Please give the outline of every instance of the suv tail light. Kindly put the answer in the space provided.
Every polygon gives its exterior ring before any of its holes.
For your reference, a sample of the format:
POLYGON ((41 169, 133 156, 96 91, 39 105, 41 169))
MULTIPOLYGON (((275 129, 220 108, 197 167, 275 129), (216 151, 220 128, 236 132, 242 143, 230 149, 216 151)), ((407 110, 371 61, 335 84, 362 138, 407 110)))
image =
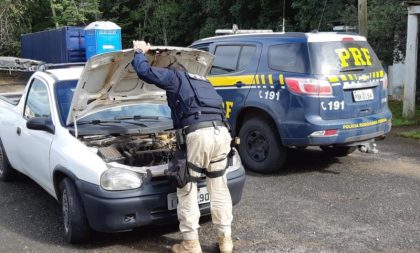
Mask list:
POLYGON ((314 79, 300 78, 286 78, 285 80, 288 88, 290 92, 300 95, 321 96, 323 97, 328 96, 332 96, 333 94, 332 85, 331 87, 330 83, 325 80, 314 79))

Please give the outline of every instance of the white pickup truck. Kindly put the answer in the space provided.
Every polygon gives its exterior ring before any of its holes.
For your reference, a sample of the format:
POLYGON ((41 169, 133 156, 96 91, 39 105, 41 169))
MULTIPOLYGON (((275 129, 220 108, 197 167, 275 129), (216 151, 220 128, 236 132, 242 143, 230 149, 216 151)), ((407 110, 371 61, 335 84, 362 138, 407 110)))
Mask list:
MULTIPOLYGON (((31 178, 62 204, 65 239, 71 243, 80 242, 87 239, 91 230, 107 232, 127 231, 139 226, 150 224, 159 224, 176 221, 176 189, 170 185, 163 173, 167 166, 176 145, 172 122, 164 91, 139 79, 130 65, 134 54, 133 49, 94 56, 83 66, 50 66, 33 74, 26 87, 23 95, 7 94, 0 95, 0 180, 5 181, 12 181, 19 172, 31 178)), ((192 73, 206 75, 211 65, 213 58, 210 54, 193 49, 181 48, 154 48, 147 55, 152 65, 162 67, 178 61, 192 73)), ((228 183, 234 205, 240 201, 245 180, 245 175, 239 156, 236 154, 227 172, 228 183)), ((199 192, 198 196, 202 215, 210 214, 209 198, 204 179, 199 185, 199 192)))

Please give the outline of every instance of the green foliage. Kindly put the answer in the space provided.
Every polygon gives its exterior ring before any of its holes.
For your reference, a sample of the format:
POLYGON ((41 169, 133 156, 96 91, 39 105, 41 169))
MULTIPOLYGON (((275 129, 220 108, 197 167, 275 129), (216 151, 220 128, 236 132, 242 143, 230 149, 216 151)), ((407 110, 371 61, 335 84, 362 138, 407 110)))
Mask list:
POLYGON ((399 101, 389 101, 389 103, 388 104, 392 113, 392 125, 395 127, 404 126, 417 125, 415 124, 420 125, 420 105, 417 106, 416 111, 416 115, 415 119, 409 119, 403 118, 402 114, 403 108, 403 103, 399 101))
POLYGON ((414 130, 410 131, 404 131, 399 134, 399 135, 403 137, 416 139, 420 139, 420 130, 414 130))
POLYGON ((296 24, 294 29, 297 31, 313 31, 311 30, 327 31, 332 30, 332 22, 338 22, 348 26, 355 26, 357 23, 357 0, 325 0, 321 1, 303 0, 294 0, 291 7, 296 10, 296 14, 294 18, 296 24), (323 10, 325 5, 325 11, 323 10))
MULTIPOLYGON (((215 29, 231 29, 233 24, 237 24, 240 29, 271 29, 275 31, 282 31, 283 7, 283 1, 275 0, 200 0, 196 1, 180 0, 120 0, 116 1, 100 0, 0 0, 0 11, 1 15, 0 24, 0 55, 19 55, 20 33, 34 32, 66 25, 85 25, 96 20, 110 20, 122 27, 123 45, 126 48, 131 46, 131 41, 135 39, 145 39, 154 44, 164 44, 186 46, 197 39, 214 35, 215 29)), ((404 53, 406 34, 406 10, 398 0, 368 0, 368 40, 384 64, 392 64, 393 60, 401 58, 401 54, 395 48, 404 53)), ((288 0, 285 4, 286 31, 293 31, 306 32, 318 29, 322 31, 330 31, 335 23, 351 26, 357 26, 357 0, 322 0, 318 1, 306 0, 288 0)))
POLYGON ((86 25, 87 21, 91 21, 96 20, 96 17, 100 14, 99 9, 99 0, 51 0, 52 3, 50 8, 54 8, 56 12, 56 17, 52 19, 60 26, 71 25, 78 25, 82 24, 86 25))
POLYGON ((0 3, 0 55, 19 55, 20 45, 20 34, 26 32, 28 29, 29 24, 28 19, 25 14, 27 11, 28 4, 32 1, 18 0, 1 0, 0 3))
POLYGON ((396 61, 400 61, 405 52, 407 25, 407 10, 400 1, 392 0, 368 0, 368 41, 372 46, 382 62, 387 65, 392 65, 395 59, 396 61))

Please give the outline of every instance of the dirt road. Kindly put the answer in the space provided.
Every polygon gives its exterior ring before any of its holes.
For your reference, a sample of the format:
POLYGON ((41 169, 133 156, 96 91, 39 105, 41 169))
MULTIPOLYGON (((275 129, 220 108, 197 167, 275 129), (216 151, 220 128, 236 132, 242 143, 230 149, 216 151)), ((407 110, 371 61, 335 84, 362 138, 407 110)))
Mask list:
MULTIPOLYGON (((248 172, 246 185, 241 203, 234 208, 234 235, 237 252, 420 252, 420 142, 391 135, 385 140, 378 143, 379 154, 364 154, 357 151, 346 158, 327 158, 317 147, 301 151, 292 150, 286 168, 283 172, 271 175, 259 175, 248 172)), ((133 232, 109 235, 96 233, 89 243, 77 246, 68 245, 63 241, 59 205, 38 186, 22 175, 16 183, 0 183, 0 252, 169 252, 169 246, 180 239, 176 225, 164 228, 146 227, 133 232)), ((202 224, 200 234, 204 252, 217 252, 214 227, 209 222, 202 224)))

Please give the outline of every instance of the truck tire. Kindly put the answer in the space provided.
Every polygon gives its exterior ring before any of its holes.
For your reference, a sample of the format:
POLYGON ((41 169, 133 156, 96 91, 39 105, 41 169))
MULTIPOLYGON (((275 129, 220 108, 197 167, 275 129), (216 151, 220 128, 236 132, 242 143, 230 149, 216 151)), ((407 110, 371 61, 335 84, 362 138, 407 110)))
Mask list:
POLYGON ((249 170, 260 173, 272 173, 281 169, 286 159, 288 149, 281 144, 279 135, 272 123, 268 120, 261 117, 251 118, 245 121, 239 132, 240 141, 239 152, 244 165, 247 170, 249 170))
POLYGON ((6 182, 13 181, 17 176, 17 171, 14 169, 13 169, 8 160, 5 150, 1 141, 0 139, 0 180, 6 182))
POLYGON ((72 180, 68 178, 64 178, 61 182, 60 186, 61 200, 62 210, 64 229, 64 235, 67 242, 72 243, 78 243, 86 241, 89 237, 91 231, 88 223, 83 205, 75 185, 72 180))
POLYGON ((333 157, 344 157, 354 152, 357 148, 356 146, 320 146, 320 147, 324 152, 326 154, 333 157))

